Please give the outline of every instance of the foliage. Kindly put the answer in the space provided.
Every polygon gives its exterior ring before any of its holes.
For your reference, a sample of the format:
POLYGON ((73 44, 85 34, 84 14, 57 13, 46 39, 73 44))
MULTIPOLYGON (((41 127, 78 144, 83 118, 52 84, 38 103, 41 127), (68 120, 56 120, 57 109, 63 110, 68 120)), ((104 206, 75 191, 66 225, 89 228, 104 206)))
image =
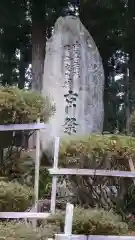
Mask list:
MULTIPOLYGON (((73 231, 72 229, 73 234, 94 235, 127 235, 128 231, 128 227, 126 223, 122 222, 120 217, 112 212, 108 212, 103 210, 104 209, 88 209, 88 210, 80 208, 75 208, 74 212, 73 225, 73 231)), ((35 230, 34 231, 30 225, 27 225, 27 227, 24 223, 8 222, 0 223, 0 238, 9 240, 12 238, 13 240, 26 239, 32 240, 47 239, 49 236, 50 238, 54 236, 54 234, 60 233, 64 231, 64 221, 65 217, 63 212, 57 212, 56 214, 46 219, 41 221, 41 223, 40 227, 35 230)))
MULTIPOLYGON (((102 209, 91 209, 75 208, 74 212, 73 223, 73 227, 72 231, 74 234, 91 235, 122 235, 127 233, 128 231, 128 225, 121 221, 121 217, 117 215, 110 211, 109 212, 102 209)), ((61 212, 60 212, 55 215, 50 217, 44 221, 42 222, 43 226, 49 224, 56 225, 58 228, 57 232, 58 230, 59 232, 59 227, 62 233, 64 230, 64 221, 65 217, 63 213, 61 212)), ((52 232, 52 236, 54 234, 53 230, 52 232)))
POLYGON ((131 115, 130 120, 130 125, 131 131, 134 135, 135 133, 135 110, 131 115))
MULTIPOLYGON (((49 99, 48 96, 42 97, 39 93, 31 91, 23 90, 18 89, 20 88, 14 87, 10 87, 6 86, 8 87, 1 87, 0 90, 0 124, 29 123, 36 122, 38 117, 40 117, 40 120, 45 122, 48 121, 49 117, 53 114, 54 108, 51 104, 49 99)), ((4 170, 5 160, 2 155, 3 148, 8 148, 8 150, 6 154, 6 165, 12 165, 7 160, 10 158, 13 164, 13 159, 16 153, 17 159, 20 154, 21 150, 20 149, 18 153, 18 147, 15 154, 15 149, 13 149, 13 146, 18 146, 23 148, 24 139, 25 137, 25 141, 28 140, 29 136, 33 133, 29 131, 29 133, 26 131, 22 133, 23 132, 15 132, 14 135, 12 131, 10 132, 0 132, 0 137, 1 153, 0 151, 1 162, 3 162, 3 166, 0 170, 3 172, 4 170)), ((18 164, 19 163, 14 162, 14 164, 18 164)))
MULTIPOLYGON (((96 169, 126 170, 129 170, 129 165, 128 160, 130 156, 135 162, 135 138, 131 137, 116 135, 111 135, 95 135, 80 137, 70 137, 63 139, 60 144, 60 153, 59 157, 60 161, 60 165, 66 167, 90 169, 94 169, 96 173, 96 169)), ((96 207, 94 206, 102 207, 108 209, 116 207, 118 200, 123 198, 132 182, 132 180, 113 177, 114 178, 109 177, 97 176, 96 177, 94 173, 92 177, 86 176, 69 176, 67 182, 71 181, 71 191, 75 196, 73 200, 75 204, 79 204, 89 207, 87 206, 96 207), (110 187, 113 186, 113 188, 110 187)))
POLYGON ((135 71, 134 69, 135 59, 134 37, 134 22, 135 12, 132 10, 135 6, 135 2, 131 0, 132 1, 117 1, 113 0, 109 1, 95 1, 91 2, 88 0, 82 1, 80 3, 80 17, 83 23, 91 34, 100 50, 100 52, 103 62, 105 73, 104 103, 105 113, 104 130, 113 133, 116 128, 123 133, 127 127, 126 123, 128 120, 127 112, 131 113, 134 108, 135 103, 134 86, 133 82, 135 71), (125 61, 125 55, 128 55, 128 61, 125 61), (126 75, 129 69, 129 77, 126 75), (116 81, 114 77, 119 76, 116 81), (100 29, 103 30, 101 35, 100 29))
POLYGON ((32 56, 31 55, 31 22, 29 16, 28 18, 29 13, 28 9, 29 5, 27 0, 23 1, 23 3, 20 1, 2 1, 0 3, 0 21, 1 25, 0 40, 0 74, 1 72, 0 81, 3 86, 7 84, 11 85, 18 84, 19 87, 23 88, 26 82, 26 81, 30 81, 30 75, 28 78, 27 74, 27 69, 31 61, 32 56), (18 52, 20 56, 18 58, 18 52))
MULTIPOLYGON (((34 188, 35 172, 35 163, 32 157, 32 156, 29 155, 27 151, 23 151, 19 152, 14 151, 14 149, 13 147, 12 154, 7 161, 7 158, 4 163, 4 170, 2 173, 1 171, 2 175, 0 178, 0 181, 8 181, 17 182, 23 185, 27 185, 29 187, 34 188)), ((39 176, 39 198, 41 198, 44 196, 50 196, 51 188, 51 177, 47 169, 41 161, 40 165, 39 176)))
POLYGON ((53 109, 51 105, 48 97, 44 98, 38 93, 30 91, 22 90, 20 90, 16 87, 1 87, 0 90, 0 124, 15 123, 27 123, 31 122, 36 121, 39 116, 42 120, 47 121, 50 116, 52 113, 53 109))
MULTIPOLYGON (((61 164, 68 166, 80 167, 80 168, 84 167, 86 168, 88 167, 99 168, 104 164, 111 164, 113 160, 115 162, 113 166, 109 166, 114 169, 120 167, 126 169, 127 169, 125 162, 126 159, 126 162, 131 155, 134 161, 135 153, 135 138, 129 136, 115 135, 111 135, 107 134, 109 135, 93 135, 81 137, 68 137, 64 139, 61 143, 60 154, 60 160, 61 164)), ((105 168, 107 167, 108 169, 108 166, 104 166, 105 168)))
POLYGON ((41 197, 48 195, 50 196, 51 195, 52 179, 48 171, 45 167, 41 167, 40 170, 39 189, 39 198, 43 198, 41 197))
MULTIPOLYGON (((31 225, 27 225, 27 226, 23 223, 8 222, 6 223, 0 223, 0 239, 13 240, 44 240, 48 238, 46 237, 49 233, 49 229, 45 227, 46 228, 38 228, 35 230, 33 229, 31 225)), ((55 229, 54 230, 55 232, 55 229)))
POLYGON ((33 196, 33 192, 30 188, 25 185, 20 185, 19 183, 15 182, 16 183, 8 182, 1 181, 0 184, 0 211, 24 211, 32 204, 33 196))
POLYGON ((135 196, 135 186, 133 182, 127 189, 127 190, 122 199, 119 200, 116 206, 116 210, 118 214, 122 214, 120 215, 122 216, 124 221, 127 221, 129 226, 130 226, 131 229, 131 226, 133 231, 135 224, 135 212, 134 208, 135 196))
MULTIPOLYGON (((47 169, 46 168, 46 167, 41 166, 39 172, 39 198, 44 198, 42 197, 47 196, 49 195, 50 197, 51 189, 51 177, 47 169)), ((18 179, 20 181, 28 185, 29 186, 34 187, 35 171, 35 165, 33 166, 29 169, 27 167, 27 172, 23 173, 20 177, 21 177, 20 180, 18 179)), ((27 163, 26 165, 28 166, 27 163)))
POLYGON ((12 154, 9 159, 8 161, 5 161, 4 168, 4 176, 6 176, 9 180, 10 181, 14 180, 14 179, 23 184, 29 182, 29 180, 27 180, 28 174, 30 179, 31 177, 29 173, 32 168, 34 167, 34 162, 32 158, 26 154, 24 154, 22 150, 22 152, 14 152, 14 150, 13 148, 12 154))
MULTIPOLYGON (((13 182, 16 181, 23 185, 25 184, 26 185, 33 188, 34 187, 35 171, 35 164, 33 159, 26 153, 22 151, 21 153, 19 152, 13 152, 12 156, 10 157, 8 161, 5 162, 4 169, 5 169, 4 173, 4 177, 7 177, 8 180, 13 182)), ((44 196, 49 195, 50 197, 51 187, 51 177, 47 169, 41 163, 39 173, 39 198, 41 198, 44 196)), ((1 180, 3 179, 2 177, 1 180)))

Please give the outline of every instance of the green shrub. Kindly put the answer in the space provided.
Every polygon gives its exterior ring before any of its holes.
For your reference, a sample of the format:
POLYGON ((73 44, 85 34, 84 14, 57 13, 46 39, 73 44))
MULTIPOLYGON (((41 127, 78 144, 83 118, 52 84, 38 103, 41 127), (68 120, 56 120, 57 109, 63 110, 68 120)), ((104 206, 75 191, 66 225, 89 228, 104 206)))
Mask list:
POLYGON ((86 167, 100 168, 102 163, 102 167, 108 168, 110 162, 110 167, 117 168, 127 169, 127 165, 125 164, 125 160, 128 160, 129 156, 133 156, 132 157, 134 161, 135 155, 135 138, 129 136, 111 135, 89 135, 91 136, 77 137, 68 137, 64 139, 61 141, 60 156, 60 164, 65 166, 80 167, 86 167), (112 166, 113 161, 114 162, 114 166, 112 166))
MULTIPOLYGON (((49 228, 39 228, 35 230, 29 225, 30 226, 27 226, 23 223, 8 222, 6 223, 0 223, 0 239, 3 240, 22 240, 47 240, 47 236, 50 235, 49 230, 49 228)), ((54 231, 55 233, 55 229, 53 229, 54 231)))
POLYGON ((48 97, 43 98, 39 93, 31 91, 21 90, 16 87, 1 87, 0 90, 0 124, 15 123, 27 123, 36 121, 39 116, 43 121, 47 121, 50 116, 53 112, 53 107, 50 102, 48 97))
MULTIPOLYGON (((39 198, 41 198, 46 195, 51 195, 51 191, 52 179, 47 169, 46 168, 41 166, 39 172, 39 198)), ((30 186, 34 187, 35 171, 35 166, 33 167, 23 175, 22 174, 23 182, 30 186)))
POLYGON ((34 160, 29 156, 26 154, 21 154, 21 152, 19 152, 12 150, 12 154, 9 158, 7 162, 6 160, 4 166, 5 170, 4 175, 8 177, 9 181, 11 181, 15 179, 22 183, 23 185, 24 181, 25 175, 29 175, 28 174, 32 168, 35 168, 34 160))
MULTIPOLYGON (((17 87, 0 87, 0 124, 29 123, 36 122, 39 116, 40 120, 46 122, 53 113, 54 109, 54 108, 51 104, 49 98, 46 96, 43 98, 39 93, 31 91, 23 90, 18 89, 17 87)), ((13 134, 13 130, 8 132, 0 132, 0 145, 1 147, 0 152, 1 160, 0 173, 1 175, 5 175, 5 169, 7 169, 5 165, 5 158, 7 164, 7 160, 8 158, 10 162, 9 165, 11 165, 11 161, 10 160, 12 156, 13 152, 13 146, 22 147, 24 147, 23 144, 27 142, 31 133, 30 131, 26 132, 18 131, 13 134), (3 153, 4 148, 8 148, 6 155, 6 157, 3 153)), ((17 152, 18 154, 18 150, 17 148, 17 152)), ((14 167, 13 165, 12 168, 14 167)))
MULTIPOLYGON (((102 209, 89 209, 75 208, 74 212, 73 221, 73 227, 72 231, 74 234, 91 235, 120 235, 127 234, 128 230, 128 228, 127 224, 121 221, 121 217, 117 215, 110 211, 109 212, 102 209)), ((45 220, 43 226, 47 226, 47 224, 52 224, 52 226, 57 226, 57 232, 60 230, 62 233, 64 230, 64 224, 65 218, 64 214, 63 214, 59 212, 54 216, 52 216, 45 220)), ((52 237, 54 233, 52 230, 52 237)))
POLYGON ((52 183, 52 179, 48 171, 45 167, 41 167, 40 169, 39 184, 39 198, 41 198, 46 195, 49 195, 50 197, 51 193, 52 183))
POLYGON ((131 114, 130 121, 130 130, 134 135, 135 133, 135 111, 131 114))
MULTIPOLYGON (((30 187, 34 188, 35 174, 35 164, 33 159, 26 153, 22 153, 22 154, 14 152, 12 155, 9 159, 9 161, 6 161, 5 165, 5 169, 4 176, 0 178, 0 180, 7 181, 13 181, 11 182, 17 181, 23 185, 25 184, 26 185, 30 187)), ((41 198, 46 195, 50 195, 51 193, 51 189, 52 179, 47 169, 41 165, 40 164, 39 177, 39 198, 41 198)))
MULTIPOLYGON (((135 138, 129 136, 111 135, 89 135, 91 136, 77 137, 68 137, 63 139, 60 144, 60 149, 59 158, 60 166, 71 168, 99 169, 122 170, 126 170, 130 171, 128 160, 130 156, 135 163, 135 138)), ((95 176, 69 176, 67 181, 71 181, 72 189, 73 192, 76 197, 75 203, 82 205, 80 206, 102 207, 106 209, 110 209, 116 205, 118 200, 123 197, 126 193, 128 188, 132 183, 132 179, 110 177, 96 176, 93 174, 95 176), (109 194, 111 195, 106 194, 106 188, 113 185, 114 186, 119 186, 117 199, 115 194, 111 192, 109 194)))
MULTIPOLYGON (((124 235, 128 233, 128 227, 126 223, 121 222, 121 218, 111 212, 108 212, 101 209, 93 209, 85 210, 80 208, 76 208, 74 211, 73 226, 73 234, 94 235, 124 235)), ((60 212, 59 213, 44 220, 42 220, 42 223, 40 227, 34 231, 33 230, 31 226, 27 226, 23 223, 8 222, 0 223, 0 239, 12 240, 27 239, 32 240, 47 239, 48 237, 52 237, 56 234, 58 233, 62 233, 64 230, 64 224, 65 218, 64 213, 60 212)))
POLYGON ((1 181, 0 184, 0 211, 24 211, 31 205, 32 205, 33 196, 33 192, 31 189, 24 185, 20 185, 19 183, 15 182, 16 183, 8 182, 1 181))

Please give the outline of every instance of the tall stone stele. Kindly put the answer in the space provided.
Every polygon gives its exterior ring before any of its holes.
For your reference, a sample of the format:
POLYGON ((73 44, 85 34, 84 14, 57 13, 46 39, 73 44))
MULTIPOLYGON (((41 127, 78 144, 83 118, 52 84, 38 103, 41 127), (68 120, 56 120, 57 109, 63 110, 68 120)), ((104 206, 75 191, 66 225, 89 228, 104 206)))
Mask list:
POLYGON ((103 100, 104 74, 101 57, 100 56, 97 48, 90 34, 85 28, 78 18, 71 16, 64 17, 60 17, 56 22, 52 36, 47 42, 46 49, 46 55, 44 67, 43 85, 42 94, 45 95, 49 95, 51 100, 55 105, 56 110, 49 122, 48 128, 41 132, 42 145, 47 147, 47 141, 56 136, 62 136, 66 134, 72 134, 83 135, 93 133, 101 133, 103 126, 103 119, 104 115, 103 100))

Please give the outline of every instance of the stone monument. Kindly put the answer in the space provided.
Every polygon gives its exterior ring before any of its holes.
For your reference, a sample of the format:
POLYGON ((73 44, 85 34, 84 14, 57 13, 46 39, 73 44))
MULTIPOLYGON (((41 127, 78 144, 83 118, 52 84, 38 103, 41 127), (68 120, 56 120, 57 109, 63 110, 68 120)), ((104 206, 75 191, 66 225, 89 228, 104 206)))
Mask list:
POLYGON ((52 37, 47 41, 46 48, 46 54, 44 68, 43 84, 42 95, 49 95, 51 100, 55 105, 56 110, 48 124, 48 128, 41 132, 41 139, 43 147, 47 146, 47 142, 54 137, 72 134, 83 135, 93 133, 102 133, 104 113, 103 101, 104 79, 104 74, 101 57, 95 44, 91 36, 77 17, 69 16, 61 17, 56 21, 52 37))

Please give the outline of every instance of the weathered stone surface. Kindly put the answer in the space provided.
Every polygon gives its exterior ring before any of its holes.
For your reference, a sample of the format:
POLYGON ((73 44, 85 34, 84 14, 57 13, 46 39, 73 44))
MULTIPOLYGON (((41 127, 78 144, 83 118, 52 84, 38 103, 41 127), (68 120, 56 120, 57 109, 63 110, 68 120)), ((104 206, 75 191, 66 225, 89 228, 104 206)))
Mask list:
POLYGON ((44 95, 48 94, 53 103, 55 103, 56 109, 55 113, 49 122, 49 127, 41 133, 42 143, 45 147, 47 139, 49 140, 55 136, 62 136, 65 134, 75 134, 82 135, 94 132, 98 133, 102 132, 104 112, 103 105, 103 97, 104 75, 101 59, 97 48, 91 36, 80 21, 79 19, 71 16, 69 16, 62 18, 61 16, 56 22, 52 37, 47 41, 45 62, 44 69, 43 85, 42 94, 44 95))

